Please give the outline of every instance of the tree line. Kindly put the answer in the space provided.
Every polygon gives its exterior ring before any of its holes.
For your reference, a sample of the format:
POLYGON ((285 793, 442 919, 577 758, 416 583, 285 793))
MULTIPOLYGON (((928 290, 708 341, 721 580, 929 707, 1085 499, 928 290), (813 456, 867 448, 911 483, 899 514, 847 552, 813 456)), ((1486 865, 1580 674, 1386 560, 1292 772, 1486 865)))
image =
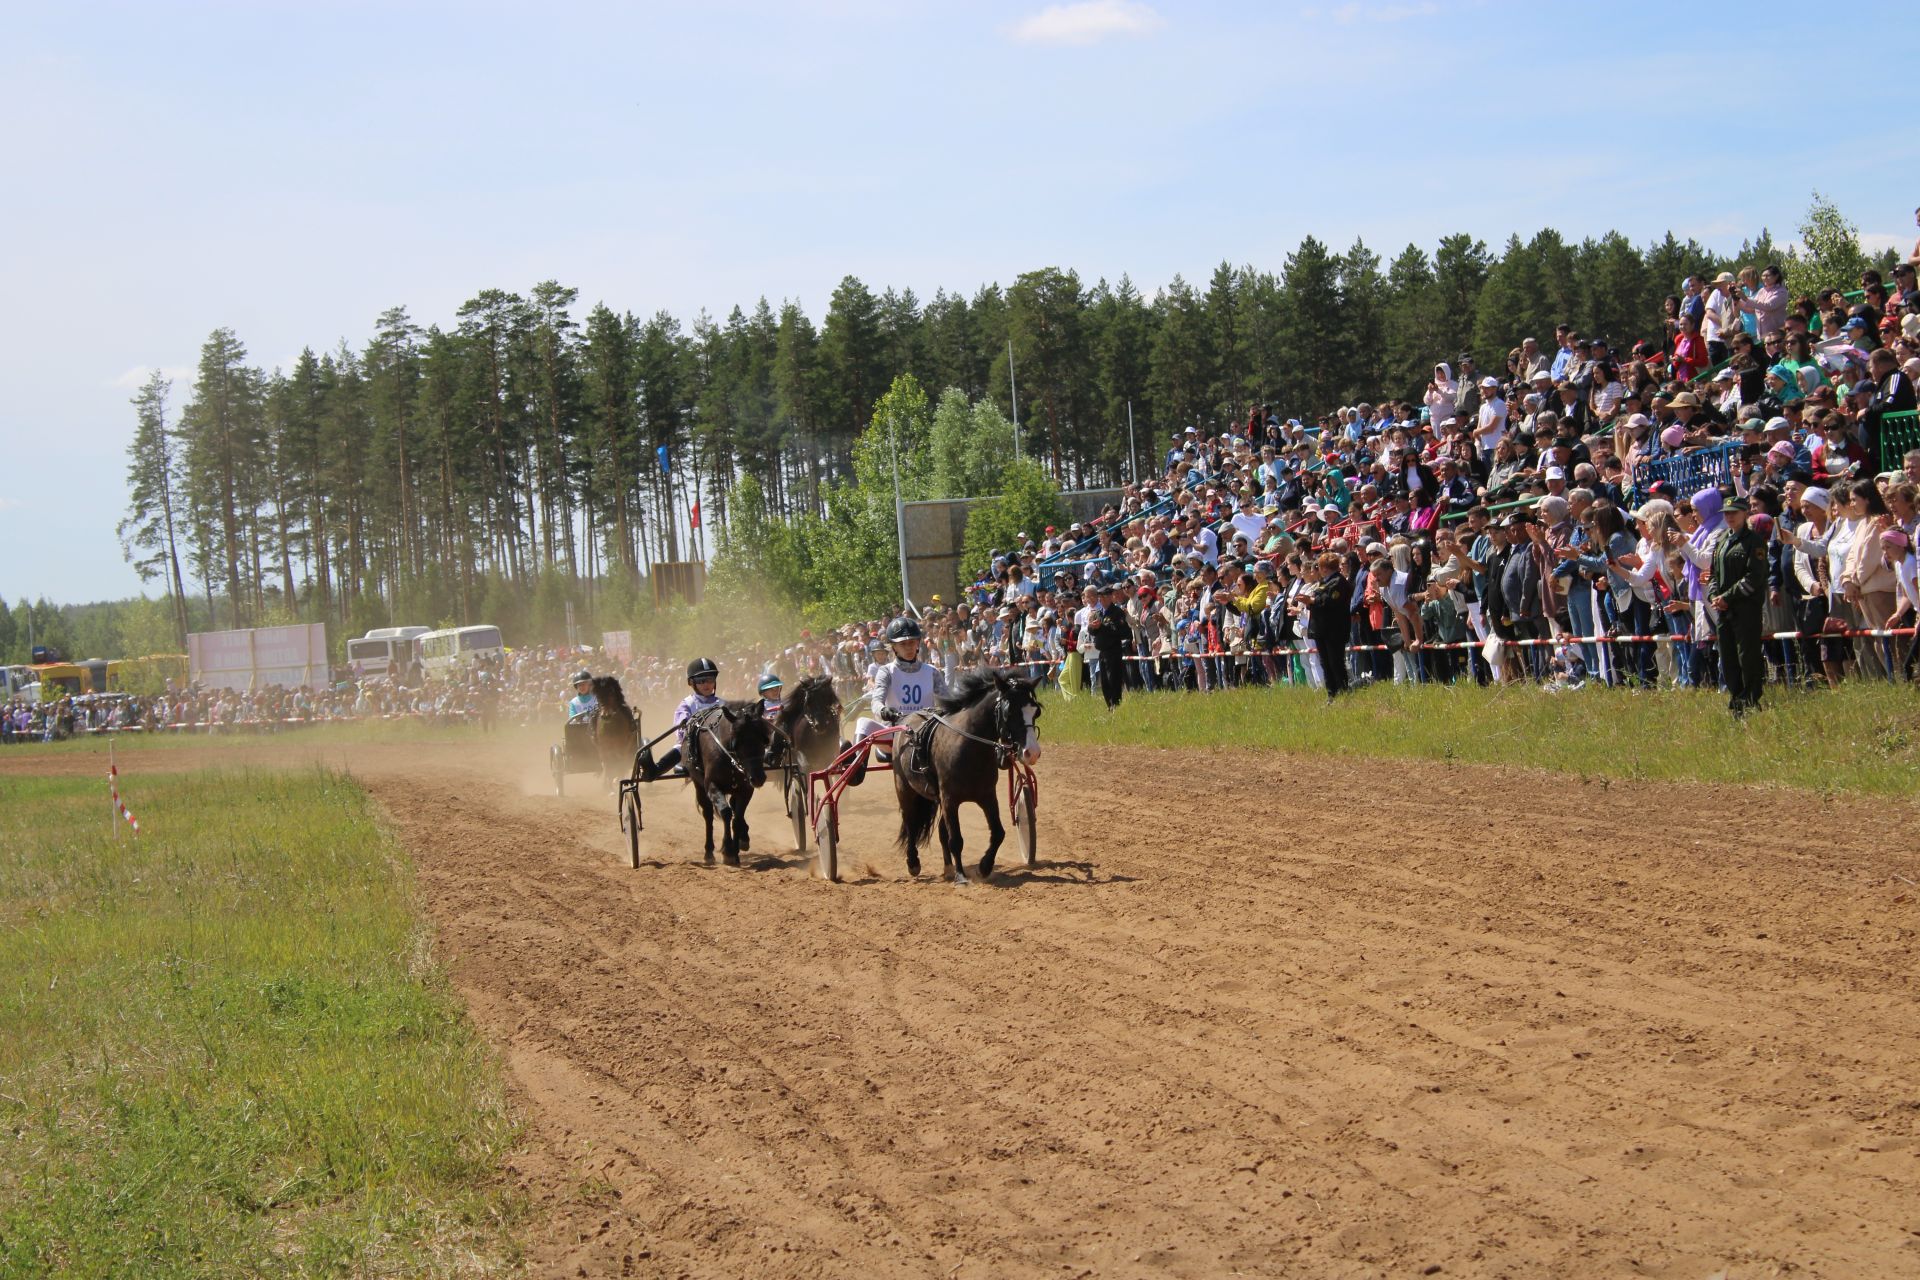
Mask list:
MULTIPOLYGON (((344 635, 389 622, 490 622, 554 637, 566 604, 602 625, 634 615, 650 564, 707 556, 706 530, 794 525, 793 546, 752 554, 833 560, 832 527, 845 528, 868 496, 859 452, 898 377, 909 376, 926 431, 949 391, 1019 433, 1020 452, 1063 489, 1112 484, 1158 456, 1170 427, 1237 423, 1254 404, 1299 417, 1362 399, 1418 396, 1434 360, 1469 351, 1491 369, 1523 335, 1549 341, 1558 321, 1623 342, 1657 334, 1661 300, 1686 274, 1792 259, 1763 232, 1728 259, 1672 234, 1641 248, 1616 232, 1574 243, 1549 228, 1494 251, 1463 233, 1383 259, 1360 240, 1341 252, 1309 236, 1275 270, 1222 262, 1202 286, 1177 277, 1148 297, 1126 275, 1111 283, 1050 266, 966 293, 871 287, 850 275, 833 291, 817 325, 797 299, 735 307, 722 319, 580 307, 576 288, 545 280, 522 294, 489 288, 460 305, 449 325, 419 324, 403 306, 382 313, 365 341, 303 351, 290 369, 261 370, 230 329, 209 336, 184 398, 157 372, 136 395, 123 545, 145 579, 160 582, 182 634, 190 601, 221 626, 327 619, 344 635)), ((958 496, 954 470, 934 475, 930 462, 907 496, 958 496)), ((968 490, 1001 483, 1005 453, 978 454, 968 490)), ((796 594, 815 591, 817 580, 795 569, 785 580, 796 594)))

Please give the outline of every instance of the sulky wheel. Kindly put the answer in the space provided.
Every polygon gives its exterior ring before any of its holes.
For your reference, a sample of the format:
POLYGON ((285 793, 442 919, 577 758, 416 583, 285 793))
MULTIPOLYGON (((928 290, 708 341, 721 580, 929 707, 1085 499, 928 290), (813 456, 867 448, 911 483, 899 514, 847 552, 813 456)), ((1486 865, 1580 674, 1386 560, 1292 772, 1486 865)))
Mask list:
POLYGON ((563 746, 556 745, 550 748, 550 768, 554 783, 554 795, 564 797, 565 789, 566 760, 563 746))
POLYGON ((641 807, 637 788, 630 787, 626 790, 622 820, 622 824, 628 836, 630 852, 630 867, 637 869, 640 864, 640 843, 639 836, 642 828, 641 807))
POLYGON ((1013 806, 1013 825, 1015 830, 1017 848, 1026 867, 1031 868, 1037 864, 1037 821, 1035 789, 1030 785, 1024 785, 1019 790, 1013 806))
POLYGON ((837 856, 837 807, 829 803, 824 809, 815 830, 816 844, 816 864, 819 875, 830 883, 838 880, 837 856))
POLYGON ((796 770, 789 773, 786 791, 786 808, 792 824, 796 852, 805 853, 808 846, 808 803, 807 788, 803 780, 804 775, 796 770))

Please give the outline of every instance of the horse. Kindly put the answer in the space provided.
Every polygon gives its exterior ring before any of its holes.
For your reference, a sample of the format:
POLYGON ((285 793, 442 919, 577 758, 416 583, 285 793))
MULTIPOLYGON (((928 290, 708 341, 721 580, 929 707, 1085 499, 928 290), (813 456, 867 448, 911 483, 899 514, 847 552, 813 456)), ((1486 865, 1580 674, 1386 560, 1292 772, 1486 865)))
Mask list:
POLYGON ((740 866, 739 852, 749 848, 750 835, 745 812, 755 790, 766 783, 765 755, 774 732, 758 701, 727 701, 687 720, 684 757, 687 776, 696 789, 696 798, 706 826, 705 861, 712 865, 714 851, 713 820, 716 809, 722 818, 722 853, 727 866, 740 866))
POLYGON ((595 742, 601 763, 602 778, 608 782, 626 775, 632 764, 638 742, 638 720, 626 701, 620 681, 611 675, 593 678, 592 689, 598 705, 595 727, 595 742))
POLYGON ((841 704, 830 675, 817 675, 800 680, 784 700, 774 720, 775 731, 785 742, 803 771, 825 766, 836 758, 840 749, 841 704))
POLYGON ((982 880, 991 878, 995 857, 1005 835, 999 808, 997 781, 1016 750, 1031 764, 1039 759, 1040 748, 1036 724, 1041 712, 1032 681, 983 667, 961 677, 933 711, 918 711, 902 722, 902 733, 895 739, 893 773, 902 818, 898 840, 911 875, 920 875, 918 851, 937 816, 944 868, 951 867, 955 885, 968 883, 962 862, 963 840, 958 815, 959 805, 971 802, 981 807, 989 825, 989 844, 977 869, 982 880))

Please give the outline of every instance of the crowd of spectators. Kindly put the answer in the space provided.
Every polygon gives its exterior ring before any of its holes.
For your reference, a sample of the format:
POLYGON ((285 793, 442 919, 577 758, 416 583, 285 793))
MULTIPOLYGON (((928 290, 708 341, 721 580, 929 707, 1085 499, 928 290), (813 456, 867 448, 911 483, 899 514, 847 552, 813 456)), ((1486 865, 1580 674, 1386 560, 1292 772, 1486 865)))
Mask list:
POLYGON ((587 649, 535 648, 510 651, 501 659, 484 659, 439 678, 429 678, 417 668, 356 680, 346 668, 336 669, 331 685, 318 690, 270 685, 250 691, 172 684, 154 695, 88 694, 30 702, 19 698, 0 705, 0 743, 47 742, 81 735, 136 732, 145 734, 268 731, 326 723, 410 720, 434 724, 471 724, 484 728, 551 724, 566 700, 571 672, 584 663, 596 663, 621 676, 631 696, 670 694, 679 687, 671 662, 647 657, 619 663, 587 649))
MULTIPOLYGON (((1527 337, 1496 371, 1482 371, 1468 354, 1435 365, 1421 400, 1342 406, 1308 425, 1259 407, 1235 430, 1175 432, 1156 473, 1091 522, 1022 535, 957 602, 933 601, 927 617, 932 658, 957 667, 986 660, 1087 683, 1118 663, 1125 687, 1206 689, 1242 683, 1305 682, 1332 692, 1372 679, 1728 687, 1723 627, 1744 596, 1724 597, 1715 560, 1733 533, 1765 559, 1764 601, 1753 610, 1773 677, 1815 685, 1913 676, 1920 451, 1889 450, 1902 435, 1914 439, 1915 378, 1920 378, 1920 294, 1911 265, 1862 277, 1857 293, 1790 299, 1773 265, 1685 281, 1657 335, 1625 346, 1560 325, 1547 346, 1527 337)), ((825 659, 848 678, 874 648, 883 619, 837 632, 825 659)))
MULTIPOLYGON (((1790 299, 1777 264, 1688 280, 1667 301, 1658 334, 1625 346, 1560 325, 1547 346, 1528 336, 1491 372, 1465 354, 1435 364, 1419 401, 1358 402, 1304 424, 1259 406, 1232 430, 1174 432, 1156 470, 1091 521, 1023 535, 955 602, 935 596, 924 611, 927 657, 951 672, 988 662, 1105 691, 1303 682, 1333 694, 1369 680, 1731 687, 1736 709, 1758 696, 1741 690, 1728 623, 1746 598, 1723 583, 1735 542, 1765 561, 1764 601, 1750 611, 1771 677, 1811 686, 1915 676, 1920 450, 1914 414, 1920 367, 1920 292, 1912 263, 1862 276, 1859 291, 1790 299)), ((572 649, 525 649, 433 681, 412 670, 315 691, 172 689, 153 697, 108 696, 0 706, 0 742, 104 731, 179 732, 397 718, 493 725, 547 723, 583 660, 624 678, 630 699, 680 692, 678 659, 617 660, 572 649)), ((743 690, 763 666, 788 677, 828 671, 855 694, 883 658, 884 617, 801 639, 780 653, 711 653, 743 690)))

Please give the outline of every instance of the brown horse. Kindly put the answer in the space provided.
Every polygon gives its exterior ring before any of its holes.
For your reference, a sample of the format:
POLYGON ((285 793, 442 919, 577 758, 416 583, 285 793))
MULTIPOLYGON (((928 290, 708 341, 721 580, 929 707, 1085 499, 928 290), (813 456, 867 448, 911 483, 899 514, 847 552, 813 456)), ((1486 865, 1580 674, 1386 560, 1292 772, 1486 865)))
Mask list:
POLYGON ((962 863, 963 843, 957 809, 966 802, 978 805, 987 818, 990 842, 979 864, 979 877, 988 880, 1005 833, 1000 814, 998 787, 1001 773, 1018 752, 1031 764, 1041 754, 1036 724, 1041 713, 1032 682, 983 667, 960 678, 934 711, 917 712, 905 720, 895 746, 893 772, 901 816, 899 843, 912 876, 920 873, 918 850, 937 817, 944 867, 951 869, 955 884, 968 883, 962 863))
POLYGON ((774 720, 774 728, 803 769, 825 768, 839 753, 842 707, 830 675, 817 675, 800 680, 784 700, 774 720))
POLYGON ((626 700, 619 680, 611 675, 593 678, 592 687, 598 706, 595 722, 595 743, 601 763, 602 778, 610 785, 619 778, 627 776, 632 766, 638 738, 638 721, 626 700))

